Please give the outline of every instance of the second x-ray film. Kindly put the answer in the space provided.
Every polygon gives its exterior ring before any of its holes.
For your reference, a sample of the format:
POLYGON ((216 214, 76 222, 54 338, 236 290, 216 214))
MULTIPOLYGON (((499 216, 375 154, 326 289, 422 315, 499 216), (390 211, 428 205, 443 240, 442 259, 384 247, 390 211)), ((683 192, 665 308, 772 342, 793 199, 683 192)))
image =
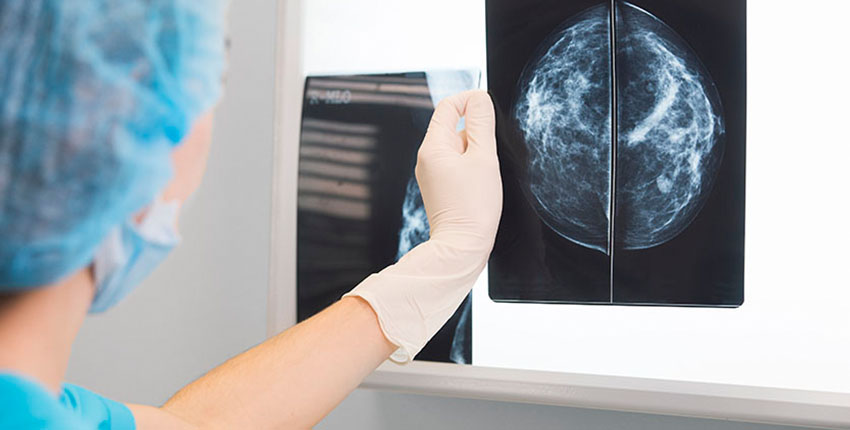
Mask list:
MULTIPOLYGON (((444 97, 479 86, 479 71, 435 71, 373 75, 322 76, 306 78, 300 147, 298 192, 297 251, 297 309, 299 321, 306 319, 334 302, 370 274, 382 270, 429 237, 428 221, 414 173, 417 150, 425 134, 434 106, 444 97)), ((467 298, 455 314, 417 356, 419 360, 471 363, 471 299, 467 298)))

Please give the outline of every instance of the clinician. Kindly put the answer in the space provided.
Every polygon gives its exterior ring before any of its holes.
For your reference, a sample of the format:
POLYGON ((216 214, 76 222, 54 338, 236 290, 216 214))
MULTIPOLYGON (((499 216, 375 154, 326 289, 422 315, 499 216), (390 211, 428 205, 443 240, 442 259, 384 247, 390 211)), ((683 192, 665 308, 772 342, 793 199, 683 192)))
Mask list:
POLYGON ((219 96, 224 62, 224 18, 227 4, 220 0, 3 0, 0 4, 0 429, 275 429, 312 427, 386 358, 407 363, 458 307, 487 261, 501 212, 501 184, 495 147, 493 106, 485 92, 467 92, 447 99, 437 107, 418 155, 416 170, 431 228, 431 238, 393 265, 369 277, 333 305, 312 318, 235 357, 179 391, 161 407, 122 404, 63 382, 72 344, 86 314, 108 310, 152 271, 178 242, 177 217, 181 205, 200 183, 210 142, 212 110, 219 96), (455 132, 460 117, 465 117, 465 132, 455 132))

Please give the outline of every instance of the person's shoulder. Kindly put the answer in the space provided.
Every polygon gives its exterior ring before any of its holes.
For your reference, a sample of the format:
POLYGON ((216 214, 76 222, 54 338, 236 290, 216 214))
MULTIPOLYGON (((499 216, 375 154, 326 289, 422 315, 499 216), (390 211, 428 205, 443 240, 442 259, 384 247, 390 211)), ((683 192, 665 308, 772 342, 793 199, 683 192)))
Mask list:
POLYGON ((37 382, 26 377, 10 373, 0 372, 0 429, 14 429, 27 430, 31 429, 48 430, 88 430, 83 421, 62 405, 55 396, 50 393, 48 389, 37 382))
POLYGON ((113 430, 134 430, 136 427, 133 415, 129 408, 122 403, 109 399, 82 387, 71 384, 64 384, 59 400, 68 409, 85 422, 94 426, 93 428, 106 428, 113 430))

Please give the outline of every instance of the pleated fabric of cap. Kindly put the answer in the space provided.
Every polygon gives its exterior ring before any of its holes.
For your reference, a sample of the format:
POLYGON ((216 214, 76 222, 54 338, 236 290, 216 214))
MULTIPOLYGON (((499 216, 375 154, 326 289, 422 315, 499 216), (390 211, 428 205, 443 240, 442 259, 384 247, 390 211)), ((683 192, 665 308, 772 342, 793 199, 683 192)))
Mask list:
POLYGON ((15 291, 52 283, 87 265, 108 231, 150 203, 172 176, 170 153, 181 142, 198 116, 213 107, 220 95, 225 61, 224 49, 226 0, 3 0, 0 4, 0 291, 15 291))

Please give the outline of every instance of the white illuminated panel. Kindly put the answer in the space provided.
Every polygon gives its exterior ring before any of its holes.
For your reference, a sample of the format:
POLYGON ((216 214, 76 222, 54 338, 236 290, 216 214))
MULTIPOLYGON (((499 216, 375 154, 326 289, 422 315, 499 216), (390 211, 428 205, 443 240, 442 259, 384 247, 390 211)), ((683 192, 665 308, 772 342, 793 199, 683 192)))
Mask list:
POLYGON ((473 363, 488 366, 801 389, 850 393, 850 282, 847 277, 850 238, 848 161, 850 157, 850 140, 844 132, 850 88, 844 84, 845 56, 838 53, 841 24, 833 12, 836 3, 822 2, 802 8, 780 6, 775 2, 749 1, 748 18, 748 81, 745 303, 737 309, 584 306, 494 303, 488 299, 486 285, 476 285, 473 301, 473 363))
MULTIPOLYGON (((850 283, 846 275, 850 264, 848 212, 850 141, 846 133, 850 87, 846 83, 846 20, 850 4, 823 0, 806 3, 748 1, 747 181, 745 303, 738 309, 519 304, 495 303, 487 295, 486 273, 473 288, 473 367, 419 363, 402 367, 386 365, 366 383, 370 386, 456 395, 738 419, 850 427, 850 283)), ((484 1, 307 0, 300 3, 300 70, 305 74, 367 73, 439 69, 486 68, 484 1)), ((294 287, 279 287, 279 300, 294 300, 294 287)), ((280 103, 299 103, 302 94, 282 95, 280 103)), ((277 321, 293 321, 284 310, 277 321)), ((289 242, 275 245, 289 250, 289 242)), ((295 154, 290 147, 280 154, 295 154)))

